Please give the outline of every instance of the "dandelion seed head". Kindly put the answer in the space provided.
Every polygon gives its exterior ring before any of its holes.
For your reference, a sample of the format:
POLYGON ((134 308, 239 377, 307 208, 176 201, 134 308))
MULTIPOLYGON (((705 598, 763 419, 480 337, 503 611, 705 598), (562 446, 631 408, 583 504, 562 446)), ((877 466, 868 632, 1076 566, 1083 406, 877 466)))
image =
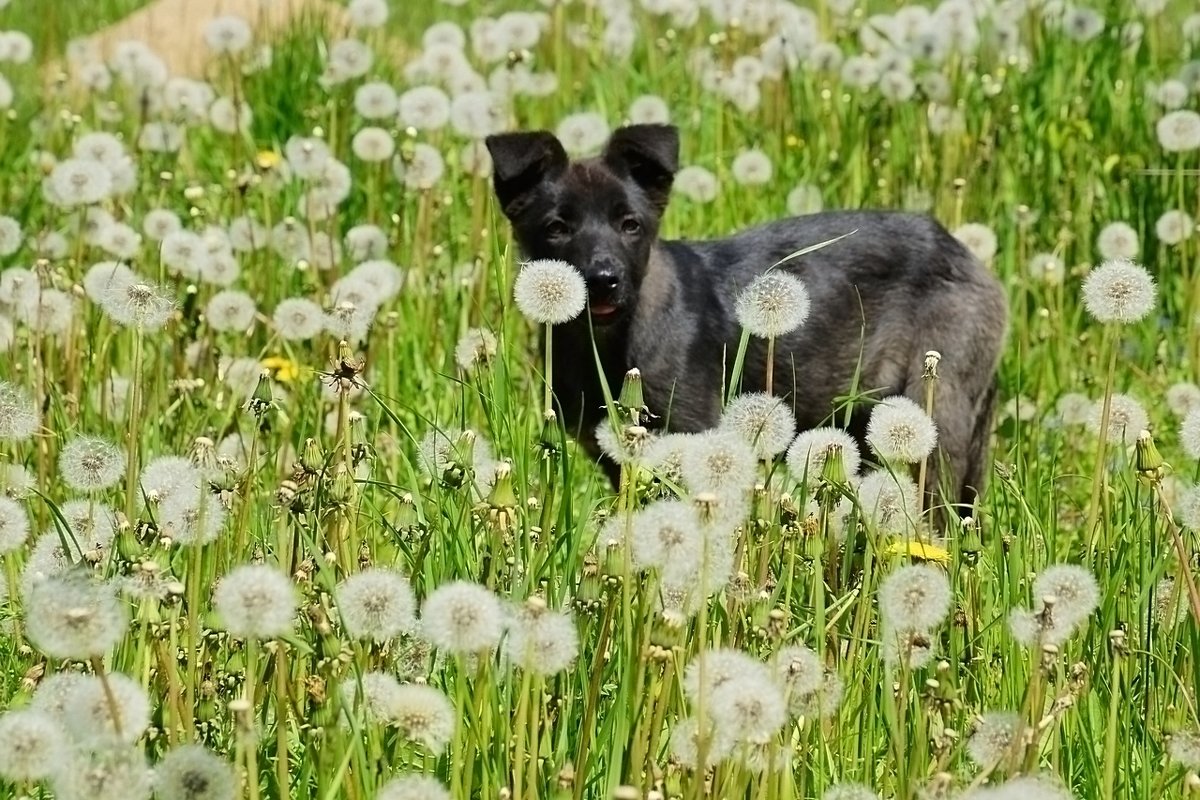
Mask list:
POLYGON ((1038 253, 1031 257, 1028 268, 1029 275, 1039 282, 1051 286, 1057 286, 1062 284, 1065 276, 1065 266, 1060 258, 1051 253, 1038 253))
POLYGON ((514 299, 521 313, 536 324, 560 325, 578 317, 586 305, 587 293, 583 277, 577 269, 564 261, 550 260, 535 260, 524 264, 516 279, 514 287, 514 299))
MULTIPOLYGON (((698 718, 690 717, 678 721, 672 728, 669 741, 669 748, 673 759, 688 769, 698 769, 700 765, 700 743, 702 730, 698 718)), ((732 754, 737 743, 730 730, 715 724, 710 718, 706 720, 705 736, 706 740, 705 767, 711 767, 724 760, 732 754)))
POLYGON ((20 249, 23 239, 20 223, 6 215, 0 215, 0 256, 8 256, 14 254, 20 249))
POLYGON ((755 744, 767 744, 787 722, 787 706, 783 691, 768 670, 757 670, 729 681, 713 692, 710 707, 714 722, 719 727, 727 727, 739 742, 755 744))
POLYGON ((566 670, 575 660, 579 653, 579 638, 574 620, 568 612, 562 612, 525 604, 517 609, 507 628, 508 633, 505 642, 505 654, 511 662, 523 669, 539 675, 550 676, 566 670))
POLYGON ((813 720, 830 718, 836 715, 844 697, 844 682, 837 673, 827 670, 820 688, 816 691, 809 694, 792 696, 789 706, 789 711, 793 717, 802 717, 813 720))
POLYGON ((409 581, 399 572, 376 566, 351 575, 339 584, 335 592, 336 602, 348 635, 354 639, 368 639, 378 642, 384 642, 416 629, 416 599, 409 581))
POLYGON ((795 276, 778 270, 773 270, 758 277, 736 298, 735 311, 738 321, 751 335, 763 338, 775 338, 789 333, 800 327, 808 317, 810 309, 809 293, 803 282, 795 276))
POLYGON ((821 660, 813 650, 803 645, 793 645, 777 651, 773 658, 773 667, 776 679, 782 684, 790 697, 801 697, 819 690, 824 681, 825 670, 821 660))
POLYGON ((94 581, 85 573, 75 570, 45 577, 26 586, 25 604, 27 631, 31 643, 49 657, 84 660, 105 655, 124 635, 128 626, 128 613, 111 585, 94 581))
POLYGON ((908 475, 899 473, 893 474, 885 470, 876 470, 862 477, 856 488, 859 503, 866 520, 881 533, 896 535, 912 530, 917 512, 917 487, 908 475))
POLYGON ((821 479, 827 455, 831 446, 840 446, 847 477, 854 478, 858 473, 862 461, 857 441, 847 431, 834 427, 821 427, 799 433, 787 450, 786 461, 792 475, 797 481, 806 482, 809 487, 815 487, 821 479))
POLYGON ((1146 317, 1153 308, 1156 300, 1157 290, 1154 280, 1144 268, 1128 260, 1121 259, 1107 261, 1090 272, 1084 282, 1082 292, 1085 307, 1091 316, 1099 322, 1129 324, 1137 322, 1146 317))
POLYGON ((1190 109, 1178 109, 1170 112, 1162 116, 1156 124, 1156 134, 1161 147, 1168 152, 1185 152, 1200 149, 1200 114, 1190 109))
POLYGON ((359 159, 368 163, 380 163, 392 158, 396 150, 396 144, 391 134, 386 130, 380 127, 368 126, 357 131, 352 138, 351 147, 353 154, 359 159))
POLYGON ((142 748, 121 743, 98 742, 80 745, 72 749, 65 764, 52 777, 50 782, 56 797, 92 800, 147 800, 152 792, 152 772, 147 762, 142 748))
POLYGON ((434 754, 441 754, 454 736, 456 714, 453 704, 443 692, 430 686, 417 684, 403 684, 390 699, 391 704, 389 714, 391 722, 397 726, 405 737, 421 744, 434 754))
POLYGON ((556 129, 556 135, 569 155, 573 157, 580 157, 593 154, 601 148, 609 137, 610 129, 604 116, 595 112, 579 112, 564 117, 559 123, 556 129))
POLYGON ((1040 601, 1047 596, 1055 598, 1053 616, 1064 624, 1071 625, 1087 619, 1099 604, 1101 595, 1099 585, 1093 574, 1084 566, 1073 564, 1056 564, 1047 567, 1035 579, 1032 589, 1035 605, 1040 605, 1040 601))
MULTIPOLYGON (((1150 424, 1149 417, 1143 406, 1134 398, 1126 394, 1115 393, 1110 396, 1110 402, 1107 437, 1110 442, 1116 442, 1132 445, 1142 430, 1148 429, 1150 424)), ((1090 431, 1098 437, 1101 433, 1103 411, 1103 398, 1093 403, 1087 424, 1090 431)))
POLYGON ((896 629, 934 630, 943 623, 950 610, 952 598, 949 581, 942 569, 926 564, 901 566, 890 573, 880 584, 878 599, 881 617, 885 624, 896 629))
POLYGON ((937 431, 935 423, 917 403, 904 396, 893 396, 882 401, 873 408, 868 424, 866 439, 874 451, 884 460, 915 464, 929 457, 937 443, 937 431))
POLYGON ((451 120, 452 106, 449 96, 441 89, 435 86, 417 86, 406 91, 398 98, 397 105, 399 119, 402 125, 422 131, 433 131, 443 129, 451 120))
POLYGON ((1169 735, 1166 742, 1166 750, 1169 758, 1174 762, 1192 770, 1200 769, 1200 731, 1193 729, 1184 729, 1173 732, 1169 735))
POLYGON ((183 744, 168 750, 156 765, 154 773, 155 794, 163 800, 234 800, 238 791, 238 780, 231 763, 200 744, 183 744))
POLYGON ((693 494, 709 493, 732 501, 739 498, 752 487, 757 474, 757 460, 753 449, 737 435, 719 429, 704 432, 688 439, 682 453, 680 468, 684 482, 693 494))
POLYGON ((500 603, 495 594, 483 586, 465 581, 456 581, 441 585, 428 595, 422 606, 420 627, 422 636, 432 645, 451 654, 472 654, 489 652, 497 647, 504 632, 504 618, 500 603))
POLYGON ((264 565, 243 565, 235 567, 219 581, 214 593, 213 604, 225 630, 237 639, 271 639, 285 635, 293 629, 298 599, 296 587, 288 577, 272 567, 264 565))
POLYGON ((694 657, 685 669, 683 680, 683 690, 688 699, 694 703, 699 701, 702 693, 709 698, 717 691, 732 681, 744 678, 765 682, 771 682, 771 674, 767 666, 742 650, 727 647, 710 649, 705 652, 704 672, 702 677, 699 658, 694 657))
POLYGON ((1130 260, 1137 257, 1139 250, 1139 240, 1137 232, 1132 226, 1125 222, 1117 221, 1108 224, 1099 232, 1097 239, 1097 248, 1102 258, 1107 261, 1130 260))
POLYGON ((312 338, 323 330, 325 315, 320 306, 312 301, 304 298, 290 298, 281 301, 275 308, 272 317, 276 330, 283 339, 290 341, 298 341, 312 338))
POLYGON ((100 437, 81 435, 73 438, 62 448, 59 458, 59 472, 64 483, 71 488, 83 492, 101 491, 118 483, 124 475, 125 453, 119 446, 100 437))
POLYGON ((66 733, 56 718, 42 711, 30 709, 8 711, 0 716, 0 776, 13 783, 36 782, 49 778, 59 769, 67 754, 66 733))
POLYGON ((95 160, 76 158, 67 158, 55 165, 47 180, 47 187, 51 194, 50 199, 57 205, 67 208, 97 204, 109 197, 113 189, 112 175, 105 165, 95 160))
POLYGON ((210 492, 181 488, 162 499, 158 512, 160 529, 178 546, 201 546, 217 540, 228 518, 228 510, 210 492))
POLYGON ((693 165, 683 167, 676 175, 672 186, 674 190, 693 203, 706 204, 715 200, 719 190, 719 183, 717 177, 709 170, 700 166, 693 165))
POLYGON ((638 569, 665 568, 669 565, 685 574, 699 569, 703 553, 704 541, 699 518, 693 503, 685 500, 660 500, 636 512, 632 518, 629 547, 633 566, 638 569))
POLYGON ((448 789, 435 776, 411 773, 397 776, 391 779, 380 788, 376 800, 451 800, 451 795, 448 789))
POLYGON ((470 328, 460 338, 455 347, 455 360, 460 369, 466 372, 470 372, 482 365, 488 364, 497 355, 498 349, 496 337, 490 331, 480 328, 470 328))
POLYGON ((879 796, 864 784, 849 782, 840 782, 828 787, 821 796, 821 800, 879 800, 879 796))
POLYGON ((252 325, 257 311, 255 302, 247 293, 235 290, 224 290, 214 294, 205 307, 205 318, 214 331, 244 332, 252 325))
POLYGON ((1185 211, 1173 209, 1165 212, 1158 218, 1155 224, 1155 232, 1158 239, 1163 243, 1171 246, 1180 244, 1190 238, 1195 234, 1197 227, 1195 220, 1185 211))
MULTIPOLYGON (((30 525, 29 518, 24 506, 15 500, 5 495, 0 495, 0 556, 11 554, 22 548, 29 537, 30 531, 30 525)), ((3 477, 0 475, 0 485, 3 485, 3 477)))
POLYGON ((720 427, 736 434, 753 447, 758 458, 767 460, 784 451, 794 438, 796 430, 795 416, 781 399, 764 393, 747 393, 735 397, 726 407, 722 415, 720 427))
POLYGON ((1089 424, 1095 403, 1085 395, 1078 393, 1067 393, 1060 397, 1055 406, 1056 411, 1065 426, 1081 426, 1089 424))
MULTIPOLYGON (((173 299, 158 285, 144 280, 131 272, 127 275, 115 274, 107 281, 104 293, 98 301, 102 309, 114 322, 146 332, 159 330, 169 322, 175 306, 173 299)), ((101 264, 93 268, 105 266, 101 264)), ((99 274, 95 280, 100 280, 99 274)))
POLYGON ((96 676, 88 676, 73 687, 64 704, 63 717, 64 726, 74 740, 78 742, 100 741, 134 744, 151 724, 151 700, 140 684, 122 673, 108 673, 104 680, 96 676), (114 702, 109 702, 109 692, 114 702))
POLYGON ((347 255, 355 262, 361 262, 373 259, 383 259, 388 251, 388 243, 386 234, 377 226, 369 224, 355 225, 348 230, 344 238, 344 243, 347 255))
POLYGON ((440 151, 429 145, 420 143, 412 146, 411 152, 399 154, 392 159, 393 173, 407 188, 419 190, 428 190, 433 188, 442 177, 445 171, 445 164, 440 151))
POLYGON ((978 260, 986 264, 990 262, 995 257, 998 247, 997 237, 990 227, 981 223, 966 223, 955 230, 953 234, 978 260))
POLYGON ((0 441, 24 441, 30 439, 41 426, 42 416, 36 405, 22 387, 0 379, 0 441))
POLYGON ((1021 726, 1021 720, 1017 713, 1009 711, 994 711, 983 714, 977 722, 974 731, 967 740, 966 749, 968 755, 977 766, 984 768, 1004 757, 1009 751, 1021 726))

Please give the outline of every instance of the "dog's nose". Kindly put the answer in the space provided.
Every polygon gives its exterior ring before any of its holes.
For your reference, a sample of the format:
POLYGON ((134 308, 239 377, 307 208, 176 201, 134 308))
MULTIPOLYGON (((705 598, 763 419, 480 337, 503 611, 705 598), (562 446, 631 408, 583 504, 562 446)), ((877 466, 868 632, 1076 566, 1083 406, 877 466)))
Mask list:
POLYGON ((619 277, 616 272, 610 269, 601 269, 590 273, 586 279, 587 286, 590 291, 595 293, 610 294, 616 291, 619 285, 620 281, 619 277))

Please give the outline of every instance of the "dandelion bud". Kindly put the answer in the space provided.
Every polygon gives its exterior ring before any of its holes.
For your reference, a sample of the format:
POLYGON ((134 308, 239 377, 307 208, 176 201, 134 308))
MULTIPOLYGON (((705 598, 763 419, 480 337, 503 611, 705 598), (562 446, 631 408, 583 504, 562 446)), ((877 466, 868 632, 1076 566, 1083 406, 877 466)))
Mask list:
POLYGON ((512 468, 510 461, 504 460, 495 469, 495 482, 488 497, 488 504, 494 510, 504 510, 510 513, 518 506, 518 500, 515 494, 511 472, 512 468))
POLYGON ((626 373, 620 394, 619 403, 622 408, 630 413, 631 421, 635 424, 639 423, 644 405, 643 388, 641 374, 637 368, 632 368, 626 373))
POLYGON ((1148 484, 1155 485, 1162 481, 1165 473, 1165 463, 1154 442, 1153 437, 1149 431, 1143 429, 1138 435, 1136 442, 1135 468, 1139 479, 1148 484))
POLYGON ((548 455, 558 454, 561 432, 558 427, 556 413, 553 409, 546 409, 543 416, 543 425, 539 444, 542 450, 548 455))
POLYGON ((310 437, 306 441, 301 455, 300 462, 302 468, 307 472, 311 474, 316 474, 320 472, 324 465, 324 457, 319 442, 315 439, 310 437))
POLYGON ((334 474, 329 493, 330 499, 339 504, 348 505, 354 500, 356 492, 356 486, 353 474, 344 462, 338 462, 334 469, 334 474))
POLYGON ((245 408, 257 418, 261 419, 273 404, 273 399, 270 384, 270 375, 268 371, 262 370, 259 375, 256 387, 251 397, 245 404, 245 408))
POLYGON ((937 379, 937 368, 941 358, 941 354, 937 351, 931 350, 926 353, 924 358, 923 373, 923 377, 927 379, 937 379))
POLYGON ((832 442, 826 447, 821 476, 822 483, 836 485, 846 485, 849 480, 843 455, 844 451, 842 445, 836 442, 832 442))

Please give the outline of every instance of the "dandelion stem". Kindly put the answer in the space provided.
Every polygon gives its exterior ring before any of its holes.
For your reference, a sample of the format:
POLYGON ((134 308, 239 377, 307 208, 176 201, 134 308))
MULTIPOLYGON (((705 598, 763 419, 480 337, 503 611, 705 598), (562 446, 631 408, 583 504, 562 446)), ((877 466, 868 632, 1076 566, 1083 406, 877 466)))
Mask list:
POLYGON ((288 665, 285 656, 285 647, 283 641, 277 641, 275 656, 276 684, 276 769, 279 797, 283 800, 291 797, 289 776, 288 731, 289 685, 288 665))
POLYGON ((1103 488, 1107 485, 1107 466, 1106 462, 1111 412, 1111 403, 1118 350, 1107 329, 1104 338, 1110 355, 1106 373, 1099 432, 1099 439, 1097 451, 1097 461, 1093 477, 1092 488, 1086 528, 1089 539, 1089 551, 1094 553, 1096 549, 1096 527, 1099 521, 1103 488))
POLYGON ((91 664, 96 675, 101 684, 105 699, 111 716, 115 738, 120 739, 123 731, 121 711, 105 669, 102 657, 92 657, 91 664))
POLYGON ((769 336, 767 339, 767 346, 765 371, 765 391, 767 395, 773 395, 773 377, 774 357, 775 337, 769 336))
POLYGON ((129 391, 129 412, 127 434, 126 493, 125 513, 126 519, 132 523, 136 506, 138 483, 138 453, 141 433, 140 426, 143 336, 142 330, 139 325, 134 331, 133 362, 129 391))

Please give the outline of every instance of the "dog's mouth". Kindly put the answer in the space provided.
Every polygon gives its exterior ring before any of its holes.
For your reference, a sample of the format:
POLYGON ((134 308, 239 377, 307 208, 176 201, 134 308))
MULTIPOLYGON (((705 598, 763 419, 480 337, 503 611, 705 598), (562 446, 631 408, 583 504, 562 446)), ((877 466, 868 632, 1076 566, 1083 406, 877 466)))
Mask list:
POLYGON ((616 318, 620 310, 618 306, 609 301, 597 300, 589 301, 589 312, 593 321, 603 323, 611 321, 616 318))

